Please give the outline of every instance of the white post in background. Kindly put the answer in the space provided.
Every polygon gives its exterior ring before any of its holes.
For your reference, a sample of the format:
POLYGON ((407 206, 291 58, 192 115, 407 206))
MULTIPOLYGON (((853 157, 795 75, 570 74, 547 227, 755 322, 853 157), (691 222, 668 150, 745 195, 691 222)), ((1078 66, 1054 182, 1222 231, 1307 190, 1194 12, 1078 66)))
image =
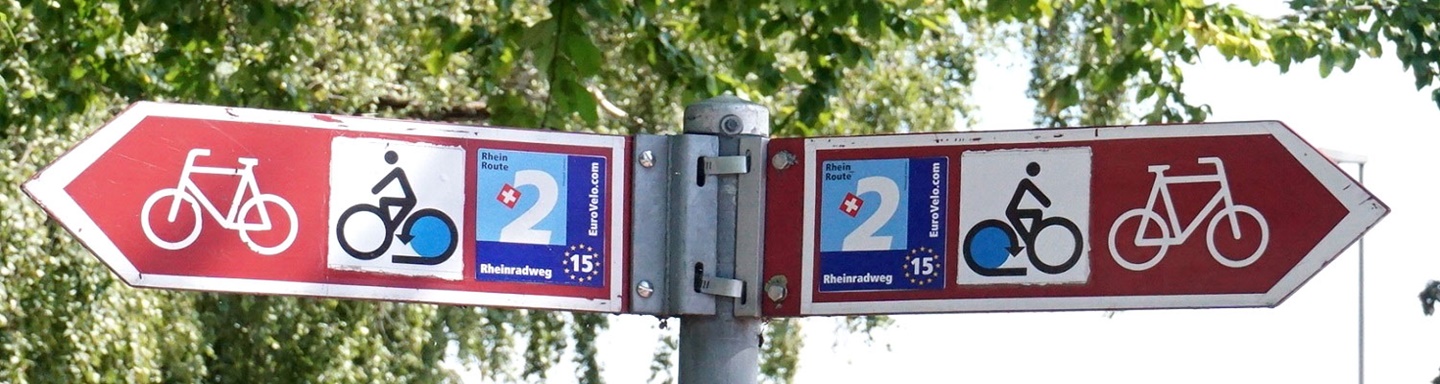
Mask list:
MULTIPOLYGON (((1365 380, 1364 371, 1365 363, 1364 359, 1365 345, 1364 339, 1365 333, 1364 276, 1364 249, 1365 239, 1362 235, 1358 241, 1358 266, 1357 289, 1358 293, 1357 314, 1358 319, 1357 340, 1358 357, 1357 366, 1358 383, 1363 384, 1365 380)), ((1367 160, 1367 156, 1326 149, 1321 149, 1322 153, 1333 162, 1337 164, 1351 163, 1358 165, 1358 183, 1364 186, 1364 170, 1367 160)))

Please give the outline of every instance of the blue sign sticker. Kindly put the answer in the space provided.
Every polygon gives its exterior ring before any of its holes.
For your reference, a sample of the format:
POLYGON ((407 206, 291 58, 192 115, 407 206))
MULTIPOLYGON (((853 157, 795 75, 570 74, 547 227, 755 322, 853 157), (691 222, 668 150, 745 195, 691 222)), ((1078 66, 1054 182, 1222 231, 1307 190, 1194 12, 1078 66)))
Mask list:
POLYGON ((488 149, 480 148, 478 152, 476 230, 476 280, 482 281, 516 282, 600 287, 604 285, 605 267, 608 174, 607 161, 604 157, 488 149))
POLYGON ((941 289, 946 285, 945 248, 948 183, 948 160, 944 157, 826 161, 822 163, 819 208, 819 291, 824 292, 941 289))

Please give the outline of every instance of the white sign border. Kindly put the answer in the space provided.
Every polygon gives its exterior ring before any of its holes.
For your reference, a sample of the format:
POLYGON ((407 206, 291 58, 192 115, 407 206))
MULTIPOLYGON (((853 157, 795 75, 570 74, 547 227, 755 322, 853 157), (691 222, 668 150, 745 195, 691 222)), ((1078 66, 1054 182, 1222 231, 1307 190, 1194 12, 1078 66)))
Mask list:
POLYGON ((826 315, 1091 310, 1195 308, 1208 307, 1274 307, 1283 301, 1389 212, 1388 208, 1316 149, 1279 121, 1238 122, 1011 131, 961 132, 805 139, 803 160, 805 202, 817 199, 816 158, 817 151, 840 149, 904 148, 928 146, 973 146, 977 145, 1061 143, 1136 139, 1268 135, 1274 138, 1348 210, 1347 215, 1269 291, 1261 294, 1174 295, 902 300, 827 302, 814 302, 816 214, 816 204, 803 204, 800 315, 826 315))
POLYGON ((628 137, 623 136, 466 126, 439 123, 226 107, 150 102, 137 102, 23 184, 25 191, 129 285, 140 287, 165 288, 188 290, 385 300, 450 304, 620 313, 623 309, 626 237, 624 197, 630 163, 626 155, 628 137), (115 244, 63 189, 146 118, 151 116, 214 120, 345 131, 430 137, 487 140, 550 145, 563 142, 567 145, 610 149, 613 164, 610 189, 610 287, 607 299, 429 289, 421 289, 321 283, 172 275, 141 274, 115 244))

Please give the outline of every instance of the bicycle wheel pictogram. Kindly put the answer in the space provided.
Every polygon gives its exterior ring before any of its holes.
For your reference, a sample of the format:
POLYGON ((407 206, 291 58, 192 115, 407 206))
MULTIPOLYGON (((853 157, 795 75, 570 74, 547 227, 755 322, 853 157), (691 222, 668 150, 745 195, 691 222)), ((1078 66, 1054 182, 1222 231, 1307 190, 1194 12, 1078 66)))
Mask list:
POLYGON ((394 262, 407 264, 432 265, 441 263, 448 259, 458 248, 458 230, 452 219, 438 210, 429 208, 418 210, 408 215, 404 222, 398 225, 393 220, 386 217, 380 207, 367 204, 359 204, 349 208, 339 217, 336 227, 336 238, 342 250, 352 257, 362 260, 373 260, 389 252, 396 239, 409 246, 415 255, 396 254, 391 257, 394 262), (379 222, 384 230, 379 234, 359 229, 352 231, 355 220, 368 220, 379 222), (365 244, 362 239, 357 245, 356 237, 378 241, 373 244, 365 244))
MULTIPOLYGON (((1207 230, 1207 248, 1214 259, 1221 264, 1233 268, 1240 268, 1245 267, 1253 263, 1261 256, 1268 245, 1269 235, 1269 228, 1264 216, 1252 207, 1243 205, 1234 205, 1217 213, 1209 222, 1207 230), (1225 241, 1225 237, 1217 237, 1216 228, 1225 228, 1224 233, 1230 235, 1229 240, 1234 240, 1238 243, 1225 249, 1232 251, 1248 246, 1247 242, 1238 242, 1247 238, 1247 232, 1243 228, 1251 228, 1244 224, 1252 222, 1258 224, 1258 235, 1251 231, 1248 235, 1252 237, 1258 237, 1258 243, 1248 255, 1240 258, 1234 258, 1221 251, 1216 241, 1225 241), (1221 225, 1222 221, 1229 224, 1221 225)), ((1240 254, 1244 254, 1245 249, 1239 249, 1240 254)))
MULTIPOLYGON (((1032 265, 1042 272, 1053 275, 1068 271, 1078 263, 1084 250, 1081 232, 1073 221, 1060 217, 1048 217, 1039 221, 1024 242, 1028 245, 1026 251, 1032 265), (1070 249, 1067 256, 1063 257, 1059 263, 1052 263, 1046 260, 1052 258, 1040 256, 1040 250, 1041 238, 1050 239, 1054 236, 1061 236, 1055 241, 1046 241, 1045 252, 1048 254, 1057 247, 1069 245, 1070 249), (1055 229, 1064 229, 1065 233, 1056 234, 1055 229)), ((1062 249, 1058 254, 1063 255, 1067 253, 1062 249)))
POLYGON ((424 265, 434 265, 445 261, 453 254, 458 245, 458 236, 457 229, 453 221, 439 210, 433 209, 422 209, 411 214, 401 228, 402 233, 397 236, 405 243, 409 244, 417 256, 395 255, 395 261, 400 263, 424 265))
POLYGON ((1137 208, 1126 212, 1119 217, 1111 227, 1108 245, 1113 259, 1120 265, 1128 270, 1137 271, 1148 270, 1160 262, 1164 257, 1171 244, 1162 240, 1170 238, 1169 227, 1159 214, 1147 209, 1137 208), (1135 250, 1130 257, 1123 256, 1117 245, 1124 245, 1135 250), (1143 255, 1136 257, 1148 249, 1153 249, 1154 254, 1147 257, 1143 255), (1131 233, 1130 223, 1134 223, 1133 236, 1121 235, 1131 233), (1157 231, 1159 235, 1150 235, 1151 231, 1157 231))
POLYGON ((1020 276, 1026 273, 1025 268, 1001 268, 1009 259, 1020 251, 1017 237, 1014 230, 1006 222, 996 219, 989 219, 980 222, 968 232, 962 243, 962 255, 967 265, 974 271, 984 276, 1020 276))
POLYGON ((154 245, 167 250, 179 250, 187 247, 197 239, 202 227, 201 207, 194 197, 177 188, 166 188, 153 193, 142 206, 141 215, 142 231, 154 245), (162 217, 151 217, 158 212, 162 217), (187 210, 190 214, 179 214, 187 210), (157 206, 162 208, 156 211, 157 206))
POLYGON ((255 252, 264 255, 274 255, 288 248, 294 241, 298 235, 297 214, 289 202, 273 194, 261 194, 247 201, 241 207, 239 213, 239 220, 250 220, 252 211, 257 222, 253 223, 247 222, 238 228, 240 238, 255 252), (285 219, 284 222, 276 222, 281 218, 285 219), (272 242, 269 246, 262 242, 272 242), (277 211, 284 214, 273 214, 277 211), (283 236, 276 235, 283 232, 283 236))
POLYGON ((344 252, 352 257, 362 260, 371 260, 377 258, 388 250, 393 239, 389 231, 385 231, 383 235, 375 236, 364 236, 373 239, 379 239, 379 242, 372 247, 368 247, 362 243, 361 247, 354 246, 348 228, 353 224, 351 220, 357 219, 356 215, 363 214, 373 215, 374 220, 380 223, 382 228, 388 227, 389 218, 377 205, 359 204, 349 208, 340 215, 336 225, 336 233, 338 242, 344 252))
POLYGON ((1054 275, 1069 271, 1080 261, 1083 250, 1083 240, 1078 227, 1070 220, 1058 216, 1041 219, 1031 232, 1023 236, 1017 234, 1009 223, 996 219, 984 220, 971 228, 962 243, 962 255, 972 270, 984 276, 1026 276, 1026 269, 1022 267, 1001 267, 1011 258, 1024 252, 1030 264, 1043 273, 1054 275), (1064 255, 1058 259, 1053 255, 1064 255), (1041 241, 1055 239, 1060 241, 1041 241))

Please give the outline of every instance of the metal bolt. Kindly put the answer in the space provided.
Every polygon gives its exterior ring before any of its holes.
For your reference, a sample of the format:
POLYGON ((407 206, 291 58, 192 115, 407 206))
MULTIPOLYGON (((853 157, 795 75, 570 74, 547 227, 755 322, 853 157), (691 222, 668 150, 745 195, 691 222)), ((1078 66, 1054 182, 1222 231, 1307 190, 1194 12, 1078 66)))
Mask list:
POLYGON ((739 117, 733 114, 729 114, 721 118, 719 126, 721 132, 727 135, 735 135, 740 133, 743 129, 743 124, 739 117))
POLYGON ((765 291, 768 298, 772 301, 778 303, 784 300, 788 293, 786 288, 787 280, 783 275, 777 275, 770 278, 765 285, 765 291))
POLYGON ((639 160, 639 162, 642 167, 649 168, 654 166, 654 155, 652 151, 646 150, 641 153, 639 160))
POLYGON ((652 284, 647 280, 642 280, 637 284, 636 289, 636 293, 642 298, 647 298, 651 297, 654 291, 652 284))
POLYGON ((797 161, 796 157, 788 151, 782 150, 774 155, 772 158, 772 166, 778 170, 783 170, 795 164, 797 161))

